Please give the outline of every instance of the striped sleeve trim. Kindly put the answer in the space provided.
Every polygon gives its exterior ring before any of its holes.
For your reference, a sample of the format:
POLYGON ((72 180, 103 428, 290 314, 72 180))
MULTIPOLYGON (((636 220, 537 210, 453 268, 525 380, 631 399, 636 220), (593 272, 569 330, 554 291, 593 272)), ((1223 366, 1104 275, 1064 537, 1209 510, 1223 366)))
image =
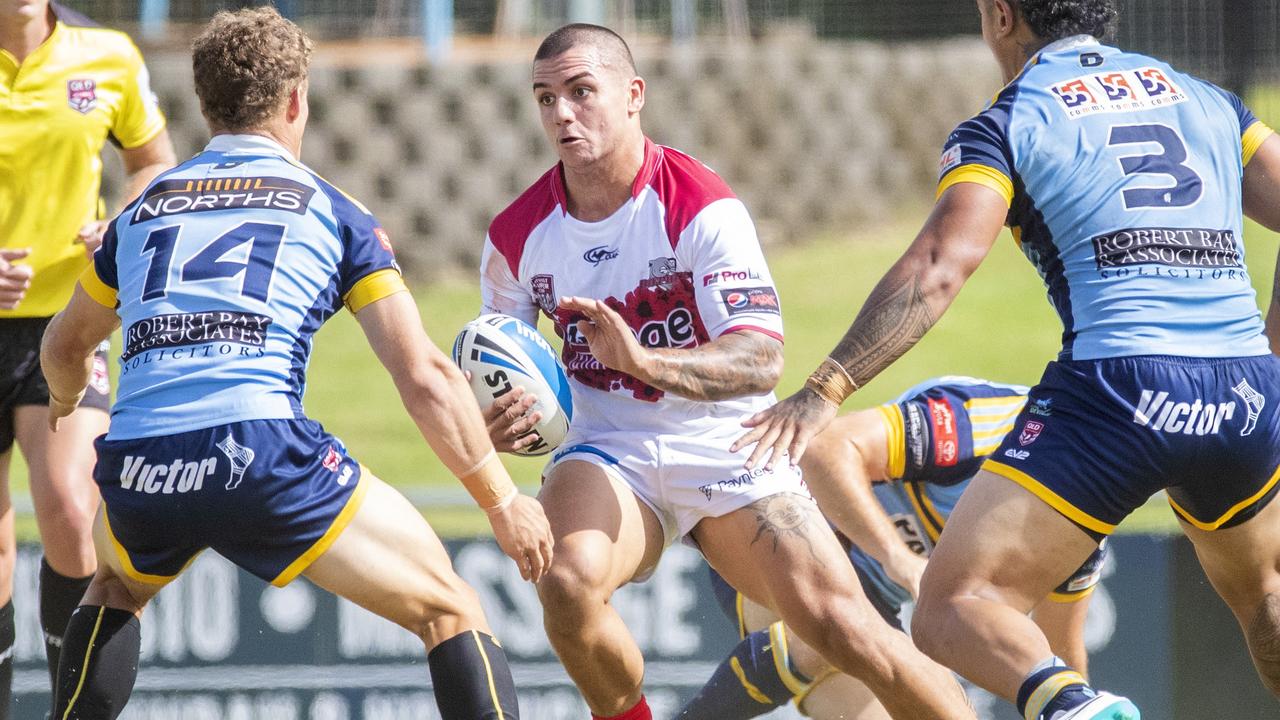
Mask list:
POLYGON ((1248 164, 1261 146, 1274 132, 1271 128, 1261 121, 1256 121, 1245 131, 1242 137, 1242 159, 1244 166, 1248 164))
POLYGON ((1002 172, 989 166, 977 164, 961 165, 947 173, 939 182, 937 193, 939 199, 948 188, 961 183, 975 183, 989 188, 997 192, 1004 198, 1006 205, 1011 205, 1014 193, 1012 180, 1002 172))
POLYGON ((370 274, 356 282, 344 298, 344 302, 351 312, 355 314, 365 307, 374 302, 399 292, 408 290, 399 272, 393 269, 383 269, 370 274))
POLYGON ((114 309, 117 305, 117 290, 111 287, 101 280, 96 271, 95 267, 92 263, 86 267, 79 279, 79 284, 86 294, 96 302, 108 308, 114 309))

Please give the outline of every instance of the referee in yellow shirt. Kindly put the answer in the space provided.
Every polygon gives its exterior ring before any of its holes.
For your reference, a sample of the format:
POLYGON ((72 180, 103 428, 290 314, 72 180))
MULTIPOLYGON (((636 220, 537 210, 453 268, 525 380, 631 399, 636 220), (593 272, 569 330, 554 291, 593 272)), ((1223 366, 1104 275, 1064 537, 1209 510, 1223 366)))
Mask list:
POLYGON ((97 248, 107 223, 100 196, 101 148, 108 138, 119 148, 128 174, 127 197, 136 196, 156 175, 174 164, 174 153, 139 50, 125 34, 96 26, 81 15, 44 0, 9 0, 0 5, 0 606, 0 720, 9 718, 14 634, 12 587, 15 554, 14 517, 8 490, 10 458, 15 440, 29 467, 30 488, 44 549, 40 573, 40 612, 51 674, 56 671, 63 632, 97 565, 90 532, 99 494, 91 478, 94 456, 92 440, 108 428, 109 391, 105 347, 95 357, 94 379, 81 406, 54 434, 47 429, 48 390, 39 365, 40 341, 48 320, 67 304, 78 277, 97 248))

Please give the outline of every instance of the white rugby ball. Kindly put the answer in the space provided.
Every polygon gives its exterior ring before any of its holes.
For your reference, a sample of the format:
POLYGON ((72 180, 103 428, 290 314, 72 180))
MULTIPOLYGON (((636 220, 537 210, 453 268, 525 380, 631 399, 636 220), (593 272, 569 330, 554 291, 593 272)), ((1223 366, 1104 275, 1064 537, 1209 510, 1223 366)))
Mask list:
POLYGON ((554 349, 534 327, 516 317, 500 314, 486 314, 466 324, 457 336, 453 348, 453 360, 463 371, 469 371, 471 388, 482 410, 487 410, 497 398, 520 386, 537 398, 531 410, 541 413, 541 419, 531 431, 539 437, 534 443, 516 451, 516 455, 533 456, 543 455, 555 449, 567 434, 573 411, 572 398, 565 370, 554 349))

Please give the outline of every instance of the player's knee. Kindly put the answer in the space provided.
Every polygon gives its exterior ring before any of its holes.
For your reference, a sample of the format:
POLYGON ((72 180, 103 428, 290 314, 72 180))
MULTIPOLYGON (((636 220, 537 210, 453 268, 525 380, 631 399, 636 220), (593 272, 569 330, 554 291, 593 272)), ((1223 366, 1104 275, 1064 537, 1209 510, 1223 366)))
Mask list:
POLYGON ((816 653, 849 674, 863 678, 880 676, 891 671, 890 648, 884 635, 896 632, 864 603, 859 604, 834 594, 808 598, 797 610, 787 614, 795 618, 795 625, 789 618, 787 622, 801 639, 816 653))
POLYGON ((416 605, 408 621, 403 624, 430 648, 467 629, 487 627, 478 595, 475 590, 458 576, 454 575, 445 581, 445 586, 437 591, 432 602, 416 605))
POLYGON ((86 541, 90 538, 94 518, 97 508, 96 500, 92 501, 61 495, 56 501, 38 509, 38 520, 47 535, 51 533, 60 538, 65 538, 68 544, 86 541))
POLYGON ((549 622, 558 619, 572 623, 595 607, 603 606, 611 593, 611 589, 604 586, 606 574, 603 562, 584 552, 561 552, 558 548, 555 561, 538 584, 538 593, 549 622))
POLYGON ((942 651, 942 636, 952 614, 952 605, 948 597, 936 594, 926 594, 923 589, 911 619, 911 637, 917 648, 926 655, 936 660, 942 651))

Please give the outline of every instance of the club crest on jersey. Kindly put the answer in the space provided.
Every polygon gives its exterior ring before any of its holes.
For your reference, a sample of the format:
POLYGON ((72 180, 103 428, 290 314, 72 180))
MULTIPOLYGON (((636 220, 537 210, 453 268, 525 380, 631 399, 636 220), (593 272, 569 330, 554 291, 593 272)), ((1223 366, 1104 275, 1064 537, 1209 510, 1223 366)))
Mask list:
POLYGON ((548 314, 553 314, 556 310, 558 304, 555 292, 553 274, 539 274, 532 277, 530 281, 533 297, 538 306, 548 314))
POLYGON ((83 78, 67 80, 68 103, 73 109, 83 114, 91 112, 96 106, 97 99, 96 92, 96 83, 93 79, 83 78))
POLYGON ((1044 428, 1044 423, 1039 421, 1031 420, 1027 420, 1024 425, 1019 437, 1019 442, 1023 447, 1031 444, 1037 440, 1044 428))
POLYGON ((96 392, 101 395, 109 395, 110 389, 109 373, 106 361, 100 356, 95 355, 93 359, 93 366, 89 385, 96 392))
POLYGON ((1097 113, 1146 111, 1186 101, 1188 97, 1168 76, 1162 69, 1154 67, 1145 67, 1132 70, 1114 71, 1085 75, 1053 85, 1047 88, 1070 118, 1076 119, 1097 113))
POLYGON ((678 278, 676 258, 672 257, 652 258, 648 263, 649 277, 641 280, 639 286, 643 288, 659 288, 670 289, 678 278))

